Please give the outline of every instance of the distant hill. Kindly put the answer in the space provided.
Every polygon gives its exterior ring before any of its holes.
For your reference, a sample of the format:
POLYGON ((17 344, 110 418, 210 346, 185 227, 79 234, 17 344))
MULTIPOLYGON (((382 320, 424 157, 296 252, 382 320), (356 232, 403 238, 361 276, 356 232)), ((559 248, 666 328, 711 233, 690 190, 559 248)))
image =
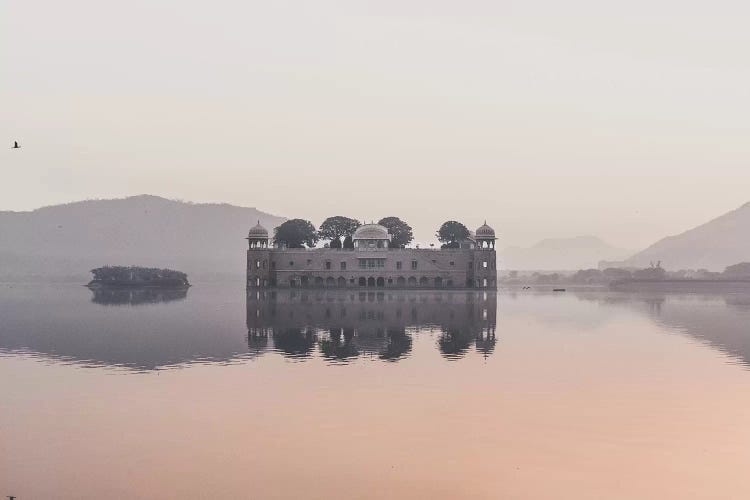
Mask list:
POLYGON ((662 267, 669 270, 690 269, 707 269, 713 271, 721 271, 727 266, 741 262, 750 261, 750 202, 741 207, 695 228, 674 236, 666 237, 626 260, 624 264, 628 266, 645 267, 651 263, 661 261, 662 267))
POLYGON ((225 204, 201 204, 170 200, 150 195, 141 195, 122 199, 85 201, 46 207, 28 212, 0 212, 0 280, 57 280, 68 279, 86 282, 90 278, 89 270, 103 265, 136 265, 161 268, 166 267, 188 272, 190 279, 231 278, 244 280, 246 232, 259 221, 270 231, 286 219, 262 212, 256 209, 225 204))
POLYGON ((600 260, 621 260, 633 252, 614 247, 594 236, 579 236, 570 238, 548 239, 543 240, 529 248, 509 247, 501 251, 499 256, 501 268, 512 270, 572 270, 596 268, 600 260))

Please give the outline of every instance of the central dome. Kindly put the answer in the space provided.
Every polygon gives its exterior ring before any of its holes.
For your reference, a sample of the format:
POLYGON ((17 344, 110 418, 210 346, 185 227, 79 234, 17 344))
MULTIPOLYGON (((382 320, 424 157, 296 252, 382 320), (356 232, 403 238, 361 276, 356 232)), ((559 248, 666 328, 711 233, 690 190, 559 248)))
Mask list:
POLYGON ((365 224, 358 227, 354 233, 353 240, 389 240, 389 237, 387 228, 379 224, 365 224))

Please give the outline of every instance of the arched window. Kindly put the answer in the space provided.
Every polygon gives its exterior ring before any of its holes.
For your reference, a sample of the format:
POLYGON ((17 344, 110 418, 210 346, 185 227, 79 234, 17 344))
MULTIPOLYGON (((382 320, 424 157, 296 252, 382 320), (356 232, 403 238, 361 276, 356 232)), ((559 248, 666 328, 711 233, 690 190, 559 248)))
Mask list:
POLYGON ((358 281, 358 283, 360 287, 364 287, 367 285, 367 281, 366 278, 362 277, 360 277, 358 281))
POLYGON ((443 281, 441 277, 436 277, 435 280, 435 286, 438 287, 442 287, 443 283, 443 281))
POLYGON ((405 286, 406 282, 405 278, 403 277, 398 277, 396 281, 397 286, 401 286, 401 287, 405 286))
POLYGON ((374 287, 375 285, 375 278, 373 277, 369 277, 367 281, 367 286, 370 287, 374 287))
POLYGON ((377 277, 376 283, 377 287, 384 287, 385 285, 385 281, 383 277, 379 277, 378 279, 377 277))
POLYGON ((342 288, 346 287, 346 279, 343 277, 339 277, 337 281, 337 286, 342 288))
POLYGON ((408 286, 413 287, 417 285, 417 281, 415 277, 409 277, 408 280, 408 286))
POLYGON ((420 286, 426 287, 427 286, 429 281, 427 277, 421 277, 419 281, 420 286))

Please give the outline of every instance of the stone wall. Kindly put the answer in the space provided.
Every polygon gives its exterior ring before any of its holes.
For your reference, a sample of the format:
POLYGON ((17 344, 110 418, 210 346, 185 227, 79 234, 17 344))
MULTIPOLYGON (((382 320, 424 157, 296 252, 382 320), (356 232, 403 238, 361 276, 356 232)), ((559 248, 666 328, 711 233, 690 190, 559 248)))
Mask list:
POLYGON ((250 249, 248 253, 248 287, 276 286, 281 287, 320 288, 496 288, 496 251, 488 249, 389 249, 268 249, 258 250, 250 249), (359 262, 364 259, 371 266, 362 269, 359 262))

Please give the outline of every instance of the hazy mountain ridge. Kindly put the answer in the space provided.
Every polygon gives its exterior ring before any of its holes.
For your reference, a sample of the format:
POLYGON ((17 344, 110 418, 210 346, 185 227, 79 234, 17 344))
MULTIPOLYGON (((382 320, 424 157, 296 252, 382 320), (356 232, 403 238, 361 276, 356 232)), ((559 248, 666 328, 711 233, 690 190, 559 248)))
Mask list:
POLYGON ((505 269, 514 270, 573 270, 591 268, 596 268, 600 260, 620 260, 630 255, 633 251, 617 248, 594 236, 579 236, 568 238, 555 238, 545 239, 530 247, 526 248, 515 246, 508 247, 499 252, 500 266, 505 269))
POLYGON ((746 203, 737 209, 720 216, 692 229, 676 235, 666 237, 624 261, 625 266, 642 267, 661 261, 661 266, 668 270, 691 269, 707 269, 713 271, 722 271, 726 267, 737 263, 750 261, 750 203, 746 203))
MULTIPOLYGON (((45 207, 25 212, 0 211, 0 280, 22 280, 56 281, 66 279, 88 281, 90 269, 104 265, 136 265, 174 268, 187 272, 192 279, 216 277, 242 280, 245 272, 245 233, 259 220, 270 231, 286 219, 251 208, 221 203, 196 203, 172 200, 150 195, 141 195, 121 199, 89 200, 45 207)), ((545 239, 528 248, 512 246, 499 251, 499 267, 508 270, 573 270, 597 267, 600 261, 618 261, 621 266, 646 267, 658 261, 668 270, 705 268, 719 272, 729 265, 750 260, 750 202, 739 208, 683 233, 667 237, 638 253, 617 248, 594 236, 545 239)))
POLYGON ((286 219, 251 208, 212 203, 191 203, 147 195, 140 195, 121 199, 90 200, 40 208, 29 212, 0 212, 0 279, 87 279, 90 268, 107 264, 138 265, 175 268, 187 272, 191 277, 234 276, 243 280, 245 263, 245 237, 247 230, 259 221, 270 230, 286 219))

